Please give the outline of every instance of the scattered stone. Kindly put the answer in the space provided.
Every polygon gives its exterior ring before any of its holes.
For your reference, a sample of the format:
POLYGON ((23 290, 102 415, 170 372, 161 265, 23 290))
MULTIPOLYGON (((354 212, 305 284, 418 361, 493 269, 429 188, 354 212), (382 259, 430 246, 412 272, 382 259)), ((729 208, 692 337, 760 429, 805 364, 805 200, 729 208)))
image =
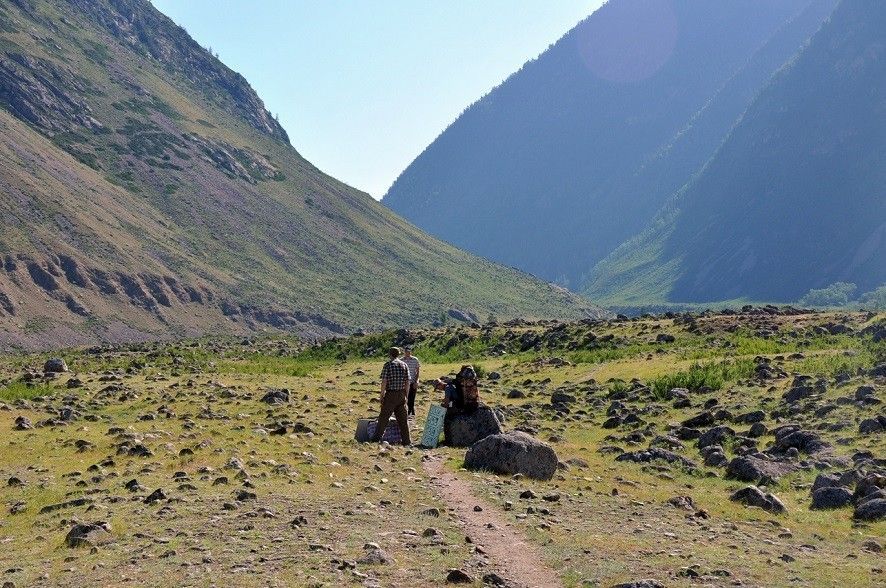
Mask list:
POLYGON ((447 444, 456 447, 469 447, 482 439, 502 432, 501 424, 495 412, 488 406, 482 405, 470 414, 461 414, 447 420, 444 424, 444 434, 447 444))
POLYGON ((735 457, 728 465, 726 473, 727 477, 746 482, 756 482, 762 480, 771 480, 776 481, 781 477, 796 470, 796 466, 788 463, 772 461, 751 456, 735 457))
POLYGON ((159 488, 143 499, 146 504, 152 504, 167 499, 165 492, 159 488))
POLYGON ((663 584, 653 579, 642 579, 613 585, 609 588, 665 588, 663 584))
POLYGON ((730 500, 742 503, 749 506, 759 507, 766 511, 778 514, 786 512, 785 506, 777 497, 772 494, 763 492, 761 489, 755 486, 749 486, 734 493, 730 496, 730 500))
POLYGON ((550 480, 556 472, 558 461, 556 454, 551 446, 536 439, 523 432, 515 431, 489 436, 475 443, 468 451, 465 457, 465 468, 477 470, 487 470, 502 474, 522 474, 532 478, 550 480))
POLYGON ((286 389, 269 389, 261 399, 261 401, 270 404, 277 404, 288 403, 290 398, 290 392, 286 389))
POLYGON ((856 508, 853 517, 858 520, 869 521, 878 521, 886 519, 886 498, 877 498, 861 503, 856 508))
POLYGON ((647 463, 656 460, 660 460, 675 464, 679 464, 689 469, 697 469, 698 465, 693 461, 683 456, 671 451, 656 447, 651 447, 644 450, 632 452, 626 452, 619 455, 614 459, 617 461, 628 461, 638 463, 647 463))
POLYGON ((15 424, 14 429, 17 430, 28 430, 33 429, 33 425, 31 421, 26 417, 22 416, 18 416, 15 420, 15 424))
POLYGON ((68 367, 64 359, 60 358, 49 358, 44 364, 43 372, 48 373, 63 373, 68 371, 68 367))
POLYGON ((113 541, 113 537, 109 523, 101 521, 87 524, 75 524, 68 533, 65 539, 66 545, 71 548, 88 547, 95 547, 109 543, 113 541))
POLYGON ((368 543, 364 545, 364 556, 357 560, 358 563, 368 565, 381 565, 393 563, 394 560, 377 544, 373 543, 368 543))
POLYGON ((469 584, 474 582, 474 579, 468 574, 464 571, 460 569, 450 569, 447 574, 446 579, 446 583, 453 584, 469 584))
POLYGON ((814 510, 841 508, 850 505, 852 498, 852 494, 847 488, 830 486, 817 489, 812 493, 812 503, 810 508, 814 510))

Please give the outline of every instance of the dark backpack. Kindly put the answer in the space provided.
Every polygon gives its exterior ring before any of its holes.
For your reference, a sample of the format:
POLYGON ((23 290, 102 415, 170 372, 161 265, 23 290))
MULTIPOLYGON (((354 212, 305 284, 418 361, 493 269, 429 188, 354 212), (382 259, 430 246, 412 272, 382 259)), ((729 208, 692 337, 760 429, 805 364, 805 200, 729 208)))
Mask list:
POLYGON ((469 413, 474 411, 479 404, 479 392, 477 384, 477 374, 472 366, 467 365, 462 367, 456 377, 455 382, 456 388, 458 393, 454 404, 458 408, 469 413))

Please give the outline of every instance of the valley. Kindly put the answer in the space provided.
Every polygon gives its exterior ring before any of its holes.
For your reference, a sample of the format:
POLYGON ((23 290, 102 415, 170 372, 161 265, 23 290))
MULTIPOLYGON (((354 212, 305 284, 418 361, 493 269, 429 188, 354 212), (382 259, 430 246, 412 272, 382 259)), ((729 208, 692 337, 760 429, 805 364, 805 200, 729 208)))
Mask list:
POLYGON ((493 524, 492 536, 521 538, 535 574, 554 570, 547 585, 607 587, 648 578, 666 586, 871 586, 882 581, 884 540, 884 342, 885 316, 871 313, 831 313, 756 307, 733 311, 564 322, 515 322, 388 331, 309 344, 282 337, 218 338, 84 348, 51 354, 6 355, 0 362, 0 489, 3 580, 18 586, 116 585, 249 586, 295 585, 438 586, 460 578, 470 585, 521 586, 520 565, 502 560, 502 545, 485 546, 476 525, 493 524), (527 432, 555 449, 560 466, 550 482, 463 469, 465 449, 445 446, 432 450, 357 443, 353 438, 357 418, 378 414, 377 372, 391 344, 412 345, 424 365, 414 432, 421 429, 429 403, 440 401, 427 382, 471 362, 480 372, 481 399, 501 416, 503 430, 527 432), (65 539, 76 524, 108 523, 75 548, 65 539), (751 485, 776 498, 749 506, 729 497, 751 485), (813 488, 829 489, 816 500, 839 500, 825 509, 811 509, 813 488), (53 355, 64 359, 68 372, 42 372, 53 355), (286 400, 272 405, 267 391, 283 389, 286 400), (863 509, 863 497, 880 510, 863 509))

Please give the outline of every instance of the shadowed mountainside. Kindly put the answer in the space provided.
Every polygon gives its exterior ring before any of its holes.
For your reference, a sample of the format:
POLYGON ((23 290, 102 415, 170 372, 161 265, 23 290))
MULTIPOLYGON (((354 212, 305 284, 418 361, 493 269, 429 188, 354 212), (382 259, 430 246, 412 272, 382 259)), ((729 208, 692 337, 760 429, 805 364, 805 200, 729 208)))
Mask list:
POLYGON ((760 300, 795 300, 812 288, 821 288, 838 281, 854 283, 863 293, 886 283, 886 35, 882 25, 886 20, 886 4, 873 0, 845 0, 800 55, 763 90, 716 155, 690 184, 661 212, 651 226, 600 263, 587 289, 590 294, 634 303, 655 300, 702 302, 744 297, 760 300))
POLYGON ((768 79, 802 46, 834 8, 836 0, 811 0, 711 2, 700 0, 612 0, 467 110, 402 173, 382 202, 431 233, 470 251, 578 289, 595 264, 625 240, 640 231, 658 210, 710 157, 768 79))

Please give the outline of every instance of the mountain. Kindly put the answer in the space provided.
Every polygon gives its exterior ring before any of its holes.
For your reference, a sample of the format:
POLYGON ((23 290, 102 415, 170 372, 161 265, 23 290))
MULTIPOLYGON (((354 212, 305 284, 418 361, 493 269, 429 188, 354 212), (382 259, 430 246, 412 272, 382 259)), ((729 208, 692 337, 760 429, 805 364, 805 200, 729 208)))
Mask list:
POLYGON ((886 283, 886 27, 886 4, 877 0, 844 0, 797 58, 784 68, 759 95, 713 158, 641 234, 625 243, 597 267, 586 291, 621 303, 659 301, 700 302, 741 298, 772 301, 797 301, 805 292, 839 282, 855 283, 861 293, 886 283))
POLYGON ((293 150, 284 131, 243 77, 228 68, 145 0, 6 0, 0 8, 0 346, 39 347, 162 338, 209 333, 245 333, 272 327, 317 337, 361 327, 432 322, 451 310, 453 315, 579 317, 598 310, 585 300, 518 271, 487 262, 427 236, 364 194, 322 173, 293 150))
POLYGON ((430 233, 467 250, 577 289, 584 283, 594 265, 646 225, 666 201, 707 162, 744 111, 773 74, 803 45, 833 10, 837 0, 733 0, 725 3, 706 0, 611 0, 539 56, 471 106, 404 171, 382 200, 385 204, 430 233))

